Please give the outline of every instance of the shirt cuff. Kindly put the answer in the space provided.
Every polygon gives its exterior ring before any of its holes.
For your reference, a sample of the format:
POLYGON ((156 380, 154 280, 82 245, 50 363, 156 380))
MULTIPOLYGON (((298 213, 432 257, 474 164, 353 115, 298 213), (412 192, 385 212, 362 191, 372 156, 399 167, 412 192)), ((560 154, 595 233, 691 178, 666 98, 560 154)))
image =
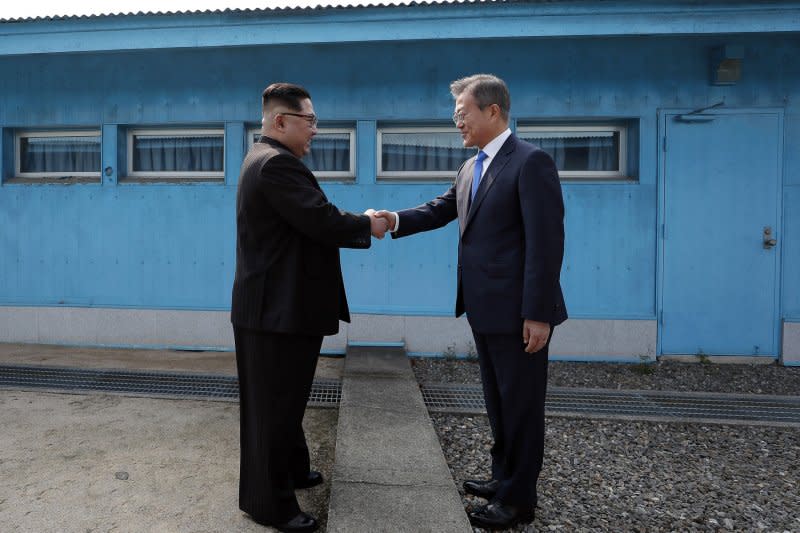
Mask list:
POLYGON ((399 229, 400 222, 399 220, 399 216, 397 212, 393 212, 395 221, 395 226, 394 228, 389 230, 391 234, 392 233, 396 233, 399 229))

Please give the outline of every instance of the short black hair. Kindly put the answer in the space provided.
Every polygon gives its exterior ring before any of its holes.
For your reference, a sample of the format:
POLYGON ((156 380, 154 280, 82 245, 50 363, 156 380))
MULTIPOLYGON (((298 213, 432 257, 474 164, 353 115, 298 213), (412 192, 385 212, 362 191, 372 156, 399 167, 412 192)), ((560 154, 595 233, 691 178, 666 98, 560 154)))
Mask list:
POLYGON ((301 86, 293 84, 280 82, 282 83, 274 83, 268 86, 262 93, 262 110, 265 114, 269 105, 276 102, 280 103, 295 111, 301 111, 301 100, 306 99, 310 99, 310 94, 306 89, 301 86))

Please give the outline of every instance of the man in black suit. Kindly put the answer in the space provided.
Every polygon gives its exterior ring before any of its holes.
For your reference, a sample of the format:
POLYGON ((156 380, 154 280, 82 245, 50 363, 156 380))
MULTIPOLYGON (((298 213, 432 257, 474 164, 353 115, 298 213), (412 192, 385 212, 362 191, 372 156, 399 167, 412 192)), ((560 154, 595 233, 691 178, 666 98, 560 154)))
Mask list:
POLYGON ((240 419, 241 449, 239 506, 257 522, 284 531, 314 531, 318 525, 315 518, 301 511, 293 491, 322 483, 321 473, 311 470, 302 421, 324 335, 337 334, 340 320, 350 321, 340 263, 339 247, 370 248, 370 234, 382 239, 387 224, 370 210, 365 216, 341 211, 329 202, 311 171, 300 160, 309 150, 318 123, 308 91, 299 86, 281 83, 268 86, 262 94, 262 136, 249 151, 241 168, 237 200, 237 259, 231 309, 240 391, 240 419))
POLYGON ((549 342, 554 327, 568 318, 559 281, 564 245, 564 208, 558 173, 551 156, 514 136, 508 127, 510 96, 504 81, 492 75, 475 75, 452 82, 451 91, 455 99, 454 122, 462 134, 464 147, 479 147, 479 153, 461 166, 454 184, 445 194, 421 206, 396 212, 378 211, 378 215, 387 218, 394 238, 439 228, 458 218, 460 233, 456 317, 466 311, 478 352, 486 406, 493 435, 491 479, 465 481, 464 491, 489 499, 489 504, 468 514, 473 525, 489 529, 504 529, 532 520, 537 500, 536 485, 543 460, 544 440, 544 412, 549 342))

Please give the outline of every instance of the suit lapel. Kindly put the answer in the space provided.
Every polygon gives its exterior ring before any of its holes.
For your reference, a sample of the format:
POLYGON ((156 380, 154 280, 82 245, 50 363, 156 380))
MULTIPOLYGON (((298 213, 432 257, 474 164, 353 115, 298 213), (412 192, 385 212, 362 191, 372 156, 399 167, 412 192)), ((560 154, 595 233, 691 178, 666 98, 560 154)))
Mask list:
MULTIPOLYGON (((467 217, 463 229, 462 234, 466 229, 474 218, 476 212, 491 188, 494 182, 510 159, 516 145, 515 136, 512 134, 501 147, 496 156, 492 160, 482 178, 474 199, 470 205, 467 217)), ((472 180, 469 178, 469 187, 467 194, 471 193, 472 180)), ((470 176, 474 167, 474 159, 470 168, 470 176)))
POLYGON ((475 162, 475 156, 461 168, 461 173, 457 178, 457 188, 456 192, 457 202, 457 209, 460 229, 462 234, 465 227, 467 217, 470 204, 470 199, 471 192, 473 171, 475 162))

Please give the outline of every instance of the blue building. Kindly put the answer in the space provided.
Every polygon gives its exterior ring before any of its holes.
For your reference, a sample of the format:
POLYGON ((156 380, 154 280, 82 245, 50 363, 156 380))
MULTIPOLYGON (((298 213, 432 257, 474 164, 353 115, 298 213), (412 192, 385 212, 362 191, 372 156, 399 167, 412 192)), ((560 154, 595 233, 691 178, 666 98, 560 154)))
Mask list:
MULTIPOLYGON (((311 90, 321 129, 309 160, 334 203, 347 210, 398 209, 429 200, 447 189, 461 160, 468 156, 451 121, 450 80, 477 72, 491 72, 505 79, 512 93, 512 129, 551 152, 562 170, 567 239, 562 281, 571 319, 558 330, 551 351, 554 359, 631 360, 677 355, 762 357, 800 365, 800 49, 800 1, 542 1, 439 2, 410 5, 249 10, 0 20, 0 341, 93 345, 231 348, 232 334, 228 319, 234 264, 234 206, 240 162, 260 127, 260 92, 271 81, 295 81, 311 90)), ((468 353, 473 350, 467 322, 454 318, 457 229, 453 223, 443 230, 396 241, 376 241, 370 251, 345 250, 342 255, 353 322, 325 341, 324 350, 339 353, 352 342, 404 342, 412 354, 468 353)))

